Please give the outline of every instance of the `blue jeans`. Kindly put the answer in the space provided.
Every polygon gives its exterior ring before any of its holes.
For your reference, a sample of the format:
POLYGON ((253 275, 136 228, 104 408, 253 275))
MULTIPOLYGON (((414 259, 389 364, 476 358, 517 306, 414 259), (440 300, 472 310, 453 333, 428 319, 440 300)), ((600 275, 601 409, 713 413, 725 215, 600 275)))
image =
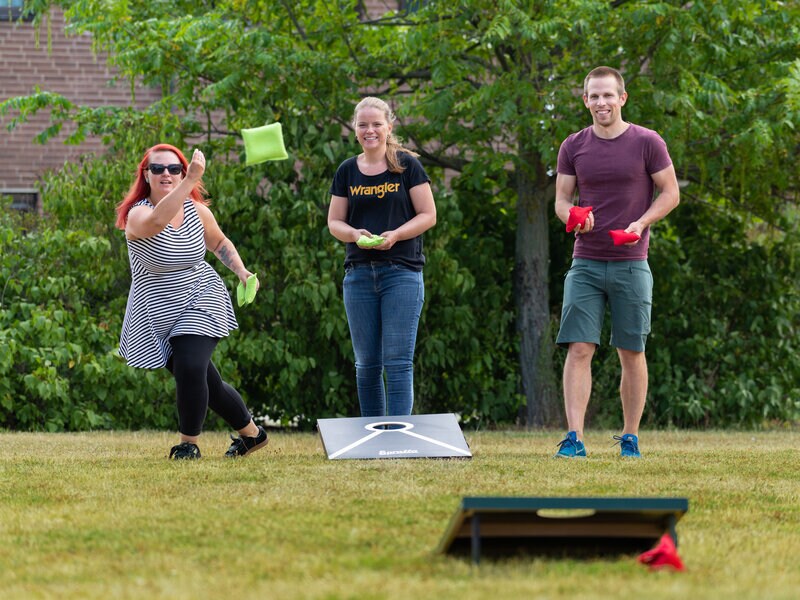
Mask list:
POLYGON ((355 356, 358 397, 362 416, 410 415, 413 405, 413 361, 418 324, 424 300, 423 274, 396 263, 372 262, 347 266, 343 284, 343 295, 355 356), (384 370, 386 377, 386 391, 383 382, 384 370))

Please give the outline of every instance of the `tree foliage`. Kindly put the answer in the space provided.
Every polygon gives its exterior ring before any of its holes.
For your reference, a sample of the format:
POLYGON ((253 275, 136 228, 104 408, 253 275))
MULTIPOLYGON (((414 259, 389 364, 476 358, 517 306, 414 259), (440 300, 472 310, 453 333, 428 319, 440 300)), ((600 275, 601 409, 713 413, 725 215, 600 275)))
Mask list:
POLYGON ((121 326, 121 315, 124 311, 125 293, 118 284, 120 277, 115 273, 119 260, 107 260, 112 254, 113 240, 77 229, 62 229, 48 222, 14 214, 4 203, 0 212, 0 421, 3 427, 24 430, 81 430, 101 428, 169 427, 174 425, 172 388, 162 372, 135 373, 117 356, 113 342, 121 326))
MULTIPOLYGON (((561 295, 561 277, 568 264, 571 244, 551 209, 556 153, 562 139, 590 122, 580 99, 582 79, 591 67, 608 63, 624 71, 630 97, 623 116, 663 134, 684 184, 681 207, 655 230, 651 251, 657 289, 650 353, 653 424, 757 423, 764 419, 797 419, 800 371, 795 352, 799 293, 791 275, 797 255, 797 160, 800 89, 797 3, 728 0, 701 2, 454 0, 413 4, 417 9, 366 17, 357 2, 234 0, 131 3, 120 0, 34 0, 28 4, 41 19, 56 5, 64 8, 72 33, 91 33, 96 51, 107 53, 121 84, 136 81, 163 89, 163 99, 145 109, 80 106, 45 90, 0 104, 11 123, 48 108, 53 125, 39 136, 44 143, 66 121, 78 125, 70 142, 101 135, 109 149, 104 162, 72 165, 50 179, 45 195, 48 209, 63 230, 97 239, 92 251, 108 265, 102 296, 85 301, 108 326, 103 351, 113 350, 128 280, 122 236, 111 230, 113 207, 130 184, 130 173, 146 147, 162 140, 184 148, 199 144, 210 158, 206 181, 218 219, 265 287, 256 304, 239 313, 241 330, 223 342, 216 355, 224 374, 241 387, 254 407, 275 417, 308 423, 321 416, 354 414, 356 403, 351 349, 341 299, 342 248, 324 227, 329 183, 338 162, 357 151, 348 123, 356 100, 366 91, 392 100, 399 118, 395 129, 417 150, 434 178, 440 223, 427 235, 427 300, 419 333, 416 374, 418 411, 455 411, 480 424, 521 420, 531 425, 556 422, 559 355, 553 346, 561 295), (274 121, 282 122, 291 161, 244 168, 238 130, 274 121)), ((613 398, 619 380, 614 354, 603 348, 595 361, 595 397, 613 398)), ((104 362, 105 376, 140 393, 154 381, 104 362)), ((21 281, 13 300, 30 304, 27 287, 4 252, 5 281, 21 281)), ((15 357, 2 363, 24 380, 34 363, 15 357)), ((596 419, 616 418, 617 404, 592 403, 596 419)), ((32 315, 14 310, 0 324, 8 332, 32 315)), ((111 404, 105 422, 76 424, 64 419, 58 427, 106 426, 115 419, 111 404)), ((37 237, 23 236, 13 242, 38 252, 37 237)), ((19 386, 6 384, 6 404, 18 402, 19 386)), ((33 303, 41 312, 51 310, 46 294, 33 303)), ((82 339, 78 323, 71 342, 82 339)))

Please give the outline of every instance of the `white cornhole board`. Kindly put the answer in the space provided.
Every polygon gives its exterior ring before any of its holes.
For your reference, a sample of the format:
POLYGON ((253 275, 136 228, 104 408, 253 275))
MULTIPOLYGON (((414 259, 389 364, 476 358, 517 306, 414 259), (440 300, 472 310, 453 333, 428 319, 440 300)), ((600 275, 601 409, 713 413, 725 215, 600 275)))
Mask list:
POLYGON ((435 458, 472 458, 471 452, 453 413, 423 415, 318 419, 317 425, 328 459, 435 458))

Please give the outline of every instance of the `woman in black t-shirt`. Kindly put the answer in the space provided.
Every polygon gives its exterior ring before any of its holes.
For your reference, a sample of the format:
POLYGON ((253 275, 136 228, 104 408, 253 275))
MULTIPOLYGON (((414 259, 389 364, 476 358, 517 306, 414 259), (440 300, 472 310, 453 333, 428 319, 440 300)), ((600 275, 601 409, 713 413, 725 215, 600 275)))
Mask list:
POLYGON ((378 98, 366 97, 355 107, 353 125, 362 153, 343 162, 337 170, 332 184, 328 223, 332 235, 347 244, 343 288, 344 300, 355 355, 358 396, 362 416, 409 415, 413 406, 413 360, 417 329, 424 298, 422 234, 436 224, 436 209, 429 178, 414 153, 402 147, 392 132, 393 114, 388 105, 378 98))

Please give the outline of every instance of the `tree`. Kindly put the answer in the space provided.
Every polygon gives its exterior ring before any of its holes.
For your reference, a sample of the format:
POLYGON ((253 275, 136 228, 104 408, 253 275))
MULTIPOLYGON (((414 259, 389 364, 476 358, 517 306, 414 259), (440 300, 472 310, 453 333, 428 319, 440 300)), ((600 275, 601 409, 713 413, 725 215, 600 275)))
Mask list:
MULTIPOLYGON (((451 170, 455 203, 481 197, 490 220, 515 213, 513 275, 521 391, 526 401, 521 421, 532 427, 555 422, 556 392, 552 327, 559 306, 550 296, 552 264, 551 246, 567 247, 550 237, 554 173, 558 146, 566 136, 590 123, 580 98, 583 77, 593 65, 608 64, 622 69, 631 95, 624 118, 659 131, 667 140, 680 177, 685 181, 684 200, 713 204, 719 210, 737 211, 780 227, 797 193, 795 171, 800 113, 800 62, 796 40, 800 11, 796 2, 723 0, 686 2, 489 0, 447 0, 413 4, 417 8, 366 19, 359 12, 360 2, 229 0, 190 3, 179 1, 134 4, 121 0, 36 0, 30 3, 41 17, 51 6, 64 6, 74 31, 91 33, 98 50, 108 51, 122 79, 137 79, 164 88, 164 99, 141 113, 132 109, 88 109, 47 93, 5 102, 0 111, 52 108, 55 122, 77 122, 76 142, 83 135, 104 135, 117 157, 132 161, 152 140, 202 141, 214 158, 236 156, 238 129, 275 120, 283 122, 300 170, 284 164, 246 173, 233 164, 217 185, 238 199, 228 206, 244 215, 255 199, 303 203, 302 218, 321 230, 328 181, 336 163, 351 151, 347 122, 356 98, 366 90, 393 100, 402 119, 401 130, 429 165, 451 170)), ((297 363, 283 383, 295 385, 314 365, 297 363)), ((331 294, 331 269, 326 261, 324 281, 315 283, 315 294, 331 294)), ((472 285, 461 264, 453 264, 464 291, 472 285)), ((486 232, 485 222, 478 229, 467 223, 463 232, 486 232)))
POLYGON ((429 160, 458 171, 464 177, 486 183, 485 193, 509 189, 517 215, 515 271, 521 378, 527 408, 524 420, 530 425, 552 423, 554 399, 551 362, 552 344, 548 277, 550 261, 548 238, 556 154, 561 140, 590 122, 580 101, 583 77, 594 65, 609 64, 623 70, 631 96, 624 117, 659 131, 667 139, 680 174, 690 184, 685 195, 696 200, 714 198, 774 223, 774 202, 784 203, 798 191, 792 174, 797 145, 798 47, 796 41, 798 4, 781 2, 652 2, 604 1, 542 2, 534 0, 466 0, 459 2, 431 2, 416 18, 392 17, 382 23, 396 25, 377 61, 386 61, 387 94, 407 94, 403 106, 414 112, 405 127, 429 160))

